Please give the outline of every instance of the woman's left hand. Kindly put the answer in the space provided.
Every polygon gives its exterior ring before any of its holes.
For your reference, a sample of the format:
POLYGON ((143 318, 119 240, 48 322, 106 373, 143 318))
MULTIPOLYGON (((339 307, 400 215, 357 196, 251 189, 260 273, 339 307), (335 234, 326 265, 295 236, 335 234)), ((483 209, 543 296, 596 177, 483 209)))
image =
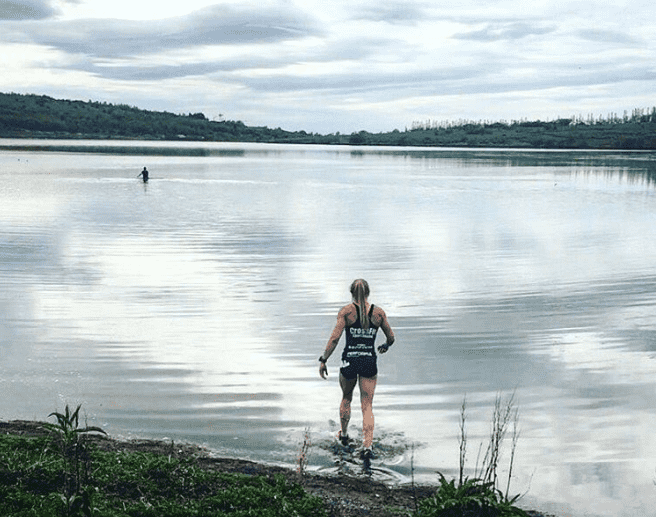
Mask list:
POLYGON ((326 379, 328 375, 328 371, 327 366, 325 362, 320 362, 319 371, 320 376, 324 379, 326 379))

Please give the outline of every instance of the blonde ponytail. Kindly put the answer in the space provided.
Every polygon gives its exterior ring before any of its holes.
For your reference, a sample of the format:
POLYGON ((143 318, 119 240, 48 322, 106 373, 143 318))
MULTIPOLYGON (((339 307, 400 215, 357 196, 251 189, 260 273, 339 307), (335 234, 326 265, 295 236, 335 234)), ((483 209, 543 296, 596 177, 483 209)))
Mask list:
POLYGON ((357 279, 351 284, 350 291, 357 307, 362 328, 367 329, 369 328, 369 319, 366 307, 366 300, 370 293, 368 283, 362 279, 357 279))

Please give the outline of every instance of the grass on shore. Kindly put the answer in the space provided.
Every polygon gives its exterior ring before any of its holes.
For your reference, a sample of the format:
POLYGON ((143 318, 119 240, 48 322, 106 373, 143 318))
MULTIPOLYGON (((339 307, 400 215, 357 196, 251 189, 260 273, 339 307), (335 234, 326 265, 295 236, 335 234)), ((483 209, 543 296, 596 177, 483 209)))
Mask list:
POLYGON ((31 437, 8 435, 0 435, 0 515, 20 517, 59 517, 63 515, 94 515, 106 517, 159 517, 232 515, 237 516, 326 516, 321 499, 306 493, 300 485, 291 483, 280 475, 272 478, 214 471, 200 466, 194 457, 180 457, 148 452, 102 451, 94 447, 87 447, 88 455, 81 469, 84 482, 77 495, 84 504, 70 505, 65 489, 68 465, 49 436, 31 437))
POLYGON ((79 426, 79 409, 51 414, 59 423, 22 422, 23 426, 0 423, 0 515, 15 517, 156 517, 218 516, 287 517, 357 516, 361 515, 431 517, 541 517, 537 512, 525 512, 514 506, 515 498, 510 499, 497 488, 496 470, 498 455, 512 409, 512 398, 504 412, 498 398, 495 410, 486 474, 483 478, 463 479, 466 440, 464 402, 461 423, 461 474, 459 480, 448 481, 441 475, 438 487, 417 487, 397 489, 362 479, 332 479, 321 476, 309 476, 305 471, 310 443, 307 428, 299 457, 298 471, 254 464, 236 459, 229 468, 212 459, 199 448, 156 442, 149 450, 107 438, 99 427, 79 426))

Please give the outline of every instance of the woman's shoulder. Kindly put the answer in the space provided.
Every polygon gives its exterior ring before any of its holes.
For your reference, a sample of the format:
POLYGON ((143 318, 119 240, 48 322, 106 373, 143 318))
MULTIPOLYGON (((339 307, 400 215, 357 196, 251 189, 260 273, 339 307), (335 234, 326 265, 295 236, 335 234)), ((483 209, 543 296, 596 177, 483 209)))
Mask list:
POLYGON ((377 326, 381 326, 387 319, 386 313, 385 312, 382 307, 376 305, 374 308, 372 315, 372 320, 375 324, 377 326))
POLYGON ((357 314, 357 310, 356 306, 352 303, 342 307, 339 312, 339 316, 340 315, 344 316, 352 314, 357 314))

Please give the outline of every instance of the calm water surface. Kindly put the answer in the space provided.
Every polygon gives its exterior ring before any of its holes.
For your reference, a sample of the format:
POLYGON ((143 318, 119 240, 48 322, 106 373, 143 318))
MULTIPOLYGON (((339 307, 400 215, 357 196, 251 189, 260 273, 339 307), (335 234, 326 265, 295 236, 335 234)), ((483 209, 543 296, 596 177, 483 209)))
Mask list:
MULTIPOLYGON (((338 353, 329 360, 329 381, 319 379, 317 362, 353 279, 364 276, 372 287, 371 301, 386 308, 398 342, 379 362, 380 374, 375 403, 379 476, 394 481, 409 479, 413 443, 415 474, 422 481, 436 481, 435 470, 456 474, 460 407, 466 394, 470 468, 475 466, 478 444, 486 439, 495 396, 516 393, 520 433, 510 492, 529 492, 522 504, 565 515, 656 515, 656 455, 654 394, 656 386, 656 160, 654 154, 634 153, 387 149, 229 144, 177 144, 194 156, 125 155, 3 150, 0 165, 0 419, 45 419, 51 411, 82 402, 89 421, 116 436, 165 438, 202 443, 219 454, 294 464, 306 427, 311 432, 311 467, 330 471, 334 460, 329 449, 338 426, 338 353), (135 178, 144 165, 152 172, 148 185, 135 178)), ((361 417, 355 400, 351 429, 357 436, 361 417)))

